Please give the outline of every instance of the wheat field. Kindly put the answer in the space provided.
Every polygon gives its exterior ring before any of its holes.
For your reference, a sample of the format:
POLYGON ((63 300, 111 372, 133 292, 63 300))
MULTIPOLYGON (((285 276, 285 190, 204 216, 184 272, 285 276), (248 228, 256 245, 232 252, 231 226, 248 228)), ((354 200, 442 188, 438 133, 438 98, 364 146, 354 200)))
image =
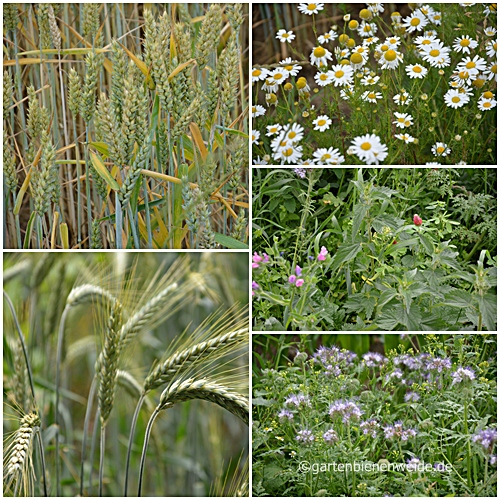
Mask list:
POLYGON ((244 4, 112 4, 25 4, 3 3, 4 52, 3 93, 4 249, 81 249, 248 248, 248 6, 244 4))

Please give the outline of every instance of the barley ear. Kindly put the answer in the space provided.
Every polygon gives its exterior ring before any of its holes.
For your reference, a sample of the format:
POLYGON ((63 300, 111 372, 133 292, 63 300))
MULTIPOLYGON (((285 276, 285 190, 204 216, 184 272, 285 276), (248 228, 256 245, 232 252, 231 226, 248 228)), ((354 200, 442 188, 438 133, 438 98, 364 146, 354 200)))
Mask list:
POLYGON ((203 20, 198 39, 196 49, 196 57, 198 66, 202 71, 208 62, 210 53, 216 49, 217 42, 220 36, 220 28, 222 17, 222 9, 220 4, 215 3, 211 4, 203 20))

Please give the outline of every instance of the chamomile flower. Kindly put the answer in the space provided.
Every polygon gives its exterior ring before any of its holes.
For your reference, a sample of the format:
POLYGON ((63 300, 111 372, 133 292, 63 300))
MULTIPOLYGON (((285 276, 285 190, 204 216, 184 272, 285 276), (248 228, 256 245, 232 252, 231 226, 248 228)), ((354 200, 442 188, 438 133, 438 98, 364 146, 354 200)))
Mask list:
POLYGON ((300 95, 302 95, 309 92, 310 90, 310 86, 309 86, 305 77, 299 77, 296 83, 296 86, 300 95))
POLYGON ((457 68, 459 71, 466 70, 471 71, 475 70, 478 72, 484 71, 487 65, 486 60, 479 56, 475 54, 474 58, 468 57, 464 58, 457 64, 457 68))
POLYGON ((483 4, 486 6, 483 12, 486 16, 489 16, 489 14, 497 14, 497 5, 496 3, 493 3, 489 4, 483 4))
POLYGON ((432 153, 436 156, 442 156, 442 157, 446 156, 451 153, 451 149, 445 143, 441 142, 437 142, 437 143, 433 145, 431 149, 432 153))
POLYGON ((354 86, 349 84, 345 86, 344 87, 340 92, 340 97, 345 100, 349 100, 354 94, 354 86))
POLYGON ((485 99, 483 96, 478 102, 478 108, 482 111, 488 111, 492 109, 497 106, 496 105, 497 103, 495 99, 485 99))
POLYGON ((485 72, 485 76, 490 80, 494 78, 496 82, 497 80, 497 63, 496 61, 490 65, 485 72))
POLYGON ((298 142, 303 138, 304 134, 303 135, 304 129, 300 124, 294 123, 291 126, 287 127, 286 131, 284 133, 284 138, 288 140, 293 143, 298 142))
POLYGON ((252 68, 252 82, 256 82, 260 80, 265 80, 268 74, 269 73, 267 69, 263 68, 252 68))
POLYGON ((317 165, 338 165, 344 163, 345 159, 338 149, 334 149, 333 147, 327 148, 320 148, 316 150, 313 154, 314 160, 317 165))
POLYGON ((458 87, 462 87, 465 85, 470 85, 473 80, 477 77, 478 73, 476 69, 467 70, 462 68, 461 70, 457 67, 458 72, 453 74, 451 78, 453 82, 458 83, 458 87))
POLYGON ((370 91, 366 91, 361 96, 363 100, 368 102, 375 103, 377 102, 377 100, 382 98, 382 94, 379 92, 370 91))
POLYGON ((373 134, 367 134, 355 138, 352 142, 351 151, 358 156, 359 159, 369 165, 374 164, 378 164, 386 158, 388 154, 388 150, 386 145, 382 144, 379 137, 373 134))
POLYGON ((449 56, 451 49, 447 47, 440 41, 435 41, 430 45, 426 45, 422 47, 421 52, 423 54, 422 57, 425 61, 429 62, 432 67, 436 67, 441 68, 449 66, 451 62, 450 56, 449 56))
POLYGON ((259 155, 257 158, 252 160, 252 164, 255 165, 268 165, 268 163, 265 158, 261 159, 259 155))
POLYGON ((456 89, 449 89, 444 96, 444 100, 448 107, 451 107, 455 109, 462 107, 469 102, 470 98, 466 93, 462 93, 456 89))
POLYGON ((278 101, 277 97, 275 93, 271 92, 272 93, 266 93, 265 98, 267 106, 269 107, 272 105, 277 106, 278 101))
POLYGON ((426 4, 426 5, 420 7, 419 11, 427 17, 428 17, 435 13, 435 10, 430 5, 426 4))
POLYGON ((396 138, 405 142, 406 143, 411 143, 415 142, 415 138, 412 136, 408 134, 396 134, 395 137, 396 138))
POLYGON ((275 85, 276 84, 280 84, 284 82, 290 75, 289 71, 284 68, 276 68, 269 74, 267 79, 273 81, 275 85))
POLYGON ((334 53, 337 60, 340 61, 349 57, 350 53, 350 50, 346 48, 336 47, 334 49, 334 53))
POLYGON ((362 68, 366 63, 368 59, 369 55, 369 48, 363 45, 359 45, 354 48, 351 53, 350 60, 351 66, 356 70, 362 68))
POLYGON ((442 13, 438 11, 434 11, 432 14, 428 15, 427 16, 430 22, 437 26, 441 25, 442 19, 442 13))
POLYGON ((367 3, 367 8, 375 15, 377 15, 384 12, 384 8, 382 3, 378 2, 374 2, 372 3, 367 3))
POLYGON ((357 31, 360 37, 363 38, 373 37, 377 32, 378 30, 376 23, 369 23, 365 21, 362 21, 357 29, 357 31))
POLYGON ((401 44, 400 37, 397 36, 387 37, 384 43, 388 46, 389 49, 397 49, 400 45, 401 44))
POLYGON ((425 46, 430 45, 436 41, 439 41, 435 35, 423 35, 415 38, 414 43, 415 45, 421 49, 425 48, 425 46))
POLYGON ((332 56, 331 52, 321 46, 319 46, 314 48, 310 55, 311 64, 317 66, 317 67, 326 66, 328 60, 332 60, 332 56))
POLYGON ((252 130, 252 144, 258 144, 258 141, 260 137, 260 132, 257 130, 252 130))
POLYGON ((279 124, 275 124, 273 125, 268 125, 267 127, 267 131, 266 136, 271 136, 275 135, 281 131, 282 130, 282 126, 279 124))
POLYGON ((396 112, 394 113, 396 120, 392 122, 398 127, 403 129, 409 127, 414 124, 413 123, 413 118, 410 114, 404 113, 400 113, 396 112))
POLYGON ((393 98, 394 102, 398 105, 406 105, 410 104, 413 98, 412 97, 408 92, 404 91, 403 90, 400 94, 396 94, 393 98))
POLYGON ((380 80, 380 76, 374 76, 368 75, 366 76, 360 80, 361 84, 365 85, 366 86, 370 85, 374 85, 380 80))
POLYGON ((488 27, 484 29, 484 34, 489 37, 494 37, 497 32, 496 28, 492 27, 488 27))
POLYGON ((277 32, 276 37, 280 42, 284 43, 288 42, 289 44, 295 37, 295 33, 294 35, 293 31, 288 31, 284 29, 281 29, 277 32))
POLYGON ((299 161, 302 156, 302 146, 294 146, 290 145, 289 147, 283 148, 279 150, 273 154, 273 158, 282 162, 285 162, 289 164, 295 164, 299 161))
POLYGON ((428 72, 427 68, 417 63, 417 64, 408 65, 405 69, 408 75, 411 79, 418 78, 418 79, 422 79, 426 76, 428 72))
POLYGON ((331 75, 332 71, 329 71, 325 72, 319 72, 315 74, 314 78, 317 84, 322 87, 331 84, 333 80, 331 75))
POLYGON ((462 35, 461 37, 457 37, 454 41, 453 48, 456 52, 462 52, 469 55, 471 49, 475 49, 478 45, 478 42, 470 38, 469 35, 462 35))
POLYGON ((329 73, 331 74, 333 85, 334 83, 335 87, 340 86, 350 85, 352 83, 354 71, 352 67, 345 65, 334 65, 329 73))
POLYGON ((497 55, 497 41, 488 40, 486 43, 486 52, 487 56, 491 58, 497 55))
POLYGON ((262 86, 262 90, 266 92, 267 93, 273 93, 273 94, 277 92, 279 88, 279 84, 271 77, 268 75, 267 79, 266 77, 265 83, 262 86))
POLYGON ((321 115, 317 117, 317 119, 312 122, 314 126, 314 130, 320 130, 318 131, 323 132, 328 129, 329 129, 331 124, 332 124, 332 120, 326 115, 321 115))
POLYGON ((297 76, 299 71, 303 68, 299 64, 298 66, 297 61, 295 61, 291 59, 293 58, 289 57, 279 62, 281 63, 280 64, 283 68, 287 70, 291 76, 297 76))
POLYGON ((291 141, 287 140, 284 133, 282 128, 279 134, 279 135, 272 139, 271 144, 271 149, 275 152, 282 151, 280 150, 285 149, 292 145, 291 141))
POLYGON ((309 15, 318 14, 324 7, 324 3, 301 3, 298 5, 298 9, 301 13, 309 15))
POLYGON ((368 46, 370 46, 377 43, 379 40, 379 38, 374 36, 366 38, 363 41, 363 45, 368 46))
POLYGON ((396 11, 395 11, 391 13, 391 21, 395 24, 401 23, 401 21, 402 17, 400 13, 396 11))
POLYGON ((396 69, 401 61, 403 60, 403 56, 400 52, 390 49, 384 52, 383 52, 381 56, 378 61, 382 69, 396 69))
POLYGON ((428 20, 424 14, 418 9, 417 9, 409 16, 404 19, 402 25, 409 34, 416 30, 418 31, 422 31, 424 27, 428 24, 428 20))
POLYGON ((266 111, 266 110, 263 106, 259 105, 255 105, 253 106, 252 107, 252 118, 253 118, 264 115, 266 111))
POLYGON ((330 31, 318 37, 318 42, 322 45, 326 43, 334 41, 338 36, 336 32, 332 30, 330 30, 330 31))

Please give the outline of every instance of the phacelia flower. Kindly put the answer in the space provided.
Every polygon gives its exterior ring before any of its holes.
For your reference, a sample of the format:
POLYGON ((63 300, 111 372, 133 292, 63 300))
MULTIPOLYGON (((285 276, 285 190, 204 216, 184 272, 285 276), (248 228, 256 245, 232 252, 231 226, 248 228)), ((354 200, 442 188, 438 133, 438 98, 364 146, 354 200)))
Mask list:
POLYGON ((306 429, 304 430, 299 431, 295 439, 300 442, 302 442, 308 444, 312 443, 314 440, 314 434, 309 430, 306 429))
POLYGON ((405 402, 416 402, 420 400, 420 395, 417 393, 413 391, 409 391, 404 397, 405 402))
POLYGON ((354 402, 350 401, 337 400, 330 406, 329 411, 330 417, 334 418, 336 414, 342 417, 342 422, 347 423, 351 420, 356 420, 360 418, 363 412, 354 402))
POLYGON ((387 358, 386 358, 382 355, 379 353, 370 352, 366 353, 362 356, 364 364, 368 367, 377 367, 381 366, 387 362, 387 358))
POLYGON ((369 435, 373 438, 376 438, 378 429, 380 429, 380 424, 374 419, 370 419, 366 421, 362 421, 360 424, 360 429, 362 429, 364 435, 369 435))
POLYGON ((328 444, 332 444, 339 439, 337 433, 332 429, 328 429, 323 435, 323 440, 328 444))
POLYGON ((417 226, 421 226, 423 221, 417 214, 414 214, 413 219, 414 224, 417 226))
POLYGON ((300 393, 298 394, 293 394, 288 397, 285 401, 285 404, 289 405, 293 405, 297 407, 303 406, 306 407, 310 407, 311 405, 309 396, 302 394, 304 393, 300 393))
POLYGON ((282 409, 277 415, 280 420, 283 421, 287 420, 292 421, 294 417, 293 413, 289 410, 285 409, 282 409))
POLYGON ((454 385, 463 381, 467 381, 467 380, 471 381, 475 379, 475 373, 471 368, 467 367, 466 368, 458 367, 456 371, 452 373, 452 379, 453 377, 452 385, 454 385))
POLYGON ((478 432, 472 437, 472 443, 479 443, 486 450, 492 450, 494 445, 497 440, 497 429, 492 428, 490 429, 485 429, 478 432))

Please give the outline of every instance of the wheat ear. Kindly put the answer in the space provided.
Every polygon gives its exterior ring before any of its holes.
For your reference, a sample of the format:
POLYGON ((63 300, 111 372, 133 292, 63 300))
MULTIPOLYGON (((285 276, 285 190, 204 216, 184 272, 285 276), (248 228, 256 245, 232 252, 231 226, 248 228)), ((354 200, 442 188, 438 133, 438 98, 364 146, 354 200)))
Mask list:
POLYGON ((185 370, 190 367, 193 363, 198 362, 207 357, 215 351, 228 348, 240 342, 248 337, 248 328, 242 328, 194 345, 191 347, 177 352, 158 365, 146 378, 144 384, 144 394, 160 386, 168 383, 181 370, 185 370))

